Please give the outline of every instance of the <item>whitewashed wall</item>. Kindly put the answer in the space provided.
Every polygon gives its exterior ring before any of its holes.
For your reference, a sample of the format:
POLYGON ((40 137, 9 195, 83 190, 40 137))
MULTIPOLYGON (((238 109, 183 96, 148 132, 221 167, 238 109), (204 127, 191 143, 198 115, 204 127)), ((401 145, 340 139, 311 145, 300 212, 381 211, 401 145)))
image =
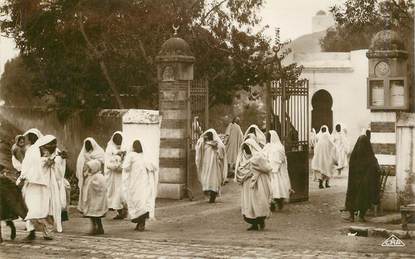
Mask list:
POLYGON ((415 203, 415 113, 403 113, 398 116, 398 120, 396 125, 397 144, 397 152, 396 156, 397 160, 396 181, 396 185, 398 196, 398 200, 401 205, 411 203, 415 203))
POLYGON ((309 79, 310 89, 310 119, 312 110, 311 99, 314 93, 321 89, 328 91, 332 97, 333 101, 332 112, 333 110, 333 127, 340 122, 346 125, 351 148, 353 147, 363 128, 369 127, 370 121, 370 112, 367 108, 367 90, 366 85, 368 74, 368 60, 366 56, 367 50, 358 50, 345 53, 333 53, 327 52, 303 54, 299 53, 294 54, 293 60, 299 64, 304 66, 302 77, 309 79))
POLYGON ((145 156, 156 165, 159 166, 160 135, 160 128, 161 118, 159 115, 159 111, 149 110, 144 110, 130 109, 123 117, 123 122, 122 129, 124 137, 124 143, 125 147, 130 148, 132 145, 133 141, 137 139, 141 142, 145 156))

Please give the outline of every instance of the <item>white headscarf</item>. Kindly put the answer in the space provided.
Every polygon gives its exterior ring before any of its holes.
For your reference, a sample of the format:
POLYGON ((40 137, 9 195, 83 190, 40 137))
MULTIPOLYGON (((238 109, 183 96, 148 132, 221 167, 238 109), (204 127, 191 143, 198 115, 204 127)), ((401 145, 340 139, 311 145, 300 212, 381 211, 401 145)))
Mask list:
POLYGON ((266 144, 262 152, 273 166, 276 163, 280 164, 287 161, 286 160, 285 148, 284 146, 281 142, 279 137, 276 131, 272 130, 269 131, 270 135, 270 142, 266 144))
POLYGON ((262 149, 257 142, 253 139, 249 138, 249 139, 245 140, 243 144, 241 145, 239 153, 236 161, 235 170, 235 181, 239 183, 243 183, 244 179, 247 177, 246 172, 241 172, 239 168, 241 166, 247 165, 245 164, 248 163, 250 159, 244 151, 243 146, 247 144, 251 151, 253 157, 255 153, 260 153, 262 149))
POLYGON ((97 160, 103 164, 105 160, 105 153, 104 151, 93 138, 89 137, 84 140, 82 148, 77 160, 76 175, 78 179, 78 187, 81 189, 83 185, 84 176, 83 175, 83 170, 85 165, 86 159, 86 155, 90 155, 90 160, 97 160), (92 151, 88 152, 86 151, 85 144, 88 140, 90 142, 92 147, 92 151))
POLYGON ((249 126, 244 135, 244 139, 245 141, 252 127, 253 128, 255 129, 256 139, 257 143, 261 145, 259 146, 265 146, 266 142, 266 138, 264 133, 261 131, 257 125, 253 124, 254 125, 249 126))
MULTIPOLYGON (((107 146, 105 152, 105 164, 109 163, 109 162, 114 154, 119 151, 124 151, 124 147, 123 144, 125 143, 123 133, 120 131, 115 131, 111 137, 111 138, 107 144, 107 146), (121 135, 123 139, 121 145, 121 146, 116 145, 113 140, 113 139, 116 134, 117 134, 121 135)), ((104 168, 105 175, 108 171, 108 169, 106 165, 104 168)))
POLYGON ((349 153, 349 143, 347 137, 347 130, 343 123, 337 123, 336 126, 339 125, 340 125, 341 129, 338 133, 336 129, 334 129, 331 135, 332 137, 332 141, 336 144, 334 145, 339 145, 343 146, 344 149, 345 147, 346 152, 349 153), (335 142, 339 142, 340 140, 340 144, 335 142))
POLYGON ((274 145, 280 149, 285 151, 285 148, 280 139, 277 132, 275 130, 271 130, 269 131, 270 135, 270 143, 274 145))
POLYGON ((40 147, 45 145, 51 142, 57 138, 51 135, 45 135, 37 140, 28 150, 22 163, 22 171, 21 178, 26 179, 30 183, 38 184, 43 185, 47 185, 47 180, 43 174, 42 175, 42 171, 41 156, 40 147))
POLYGON ((335 154, 335 147, 331 139, 330 133, 328 131, 328 127, 324 125, 321 128, 319 132, 320 136, 315 148, 314 155, 312 162, 312 169, 318 171, 323 174, 330 175, 332 172, 335 154), (325 126, 326 132, 321 131, 325 126))
POLYGON ((28 130, 22 135, 25 136, 26 136, 30 133, 34 134, 39 138, 40 138, 44 135, 38 130, 39 129, 33 128, 28 130))

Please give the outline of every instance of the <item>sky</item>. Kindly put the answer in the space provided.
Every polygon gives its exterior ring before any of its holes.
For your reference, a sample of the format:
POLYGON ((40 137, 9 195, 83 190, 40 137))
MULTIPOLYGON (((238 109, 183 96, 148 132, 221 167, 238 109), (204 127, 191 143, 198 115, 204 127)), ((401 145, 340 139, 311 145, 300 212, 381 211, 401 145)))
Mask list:
MULTIPOLYGON (((281 40, 294 39, 305 34, 311 33, 311 18, 320 10, 328 11, 329 7, 335 4, 342 4, 346 0, 266 0, 265 6, 261 11, 261 15, 263 18, 263 25, 269 25, 270 27, 266 32, 270 37, 274 36, 274 27, 280 27, 281 40)), ((9 39, 4 37, 0 37, 0 74, 2 74, 4 69, 4 65, 7 60, 16 56, 18 52, 12 39, 9 39)))

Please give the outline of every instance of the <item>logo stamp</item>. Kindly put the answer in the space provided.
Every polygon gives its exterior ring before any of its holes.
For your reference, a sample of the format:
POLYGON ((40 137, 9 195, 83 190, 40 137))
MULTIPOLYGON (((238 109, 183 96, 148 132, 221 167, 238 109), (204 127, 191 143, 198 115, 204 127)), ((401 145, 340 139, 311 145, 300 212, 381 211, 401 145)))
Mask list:
POLYGON ((394 235, 392 234, 391 236, 384 241, 381 245, 383 247, 404 247, 406 246, 404 242, 400 239, 394 235))

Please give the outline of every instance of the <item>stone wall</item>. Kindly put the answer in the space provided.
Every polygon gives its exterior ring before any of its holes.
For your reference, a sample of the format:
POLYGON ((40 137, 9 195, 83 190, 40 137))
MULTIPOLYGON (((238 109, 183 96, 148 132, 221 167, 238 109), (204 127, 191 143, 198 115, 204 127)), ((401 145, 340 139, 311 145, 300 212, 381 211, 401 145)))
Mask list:
POLYGON ((75 168, 75 164, 83 142, 86 137, 92 137, 105 149, 108 141, 114 131, 122 130, 122 115, 127 111, 119 110, 106 110, 98 111, 94 110, 86 111, 78 111, 72 114, 68 119, 63 122, 59 120, 57 111, 46 111, 41 109, 19 108, 12 108, 2 107, 0 110, 2 117, 12 125, 23 132, 31 128, 38 128, 44 134, 51 134, 57 137, 59 143, 59 147, 68 151, 69 155, 68 164, 71 171, 75 168))

